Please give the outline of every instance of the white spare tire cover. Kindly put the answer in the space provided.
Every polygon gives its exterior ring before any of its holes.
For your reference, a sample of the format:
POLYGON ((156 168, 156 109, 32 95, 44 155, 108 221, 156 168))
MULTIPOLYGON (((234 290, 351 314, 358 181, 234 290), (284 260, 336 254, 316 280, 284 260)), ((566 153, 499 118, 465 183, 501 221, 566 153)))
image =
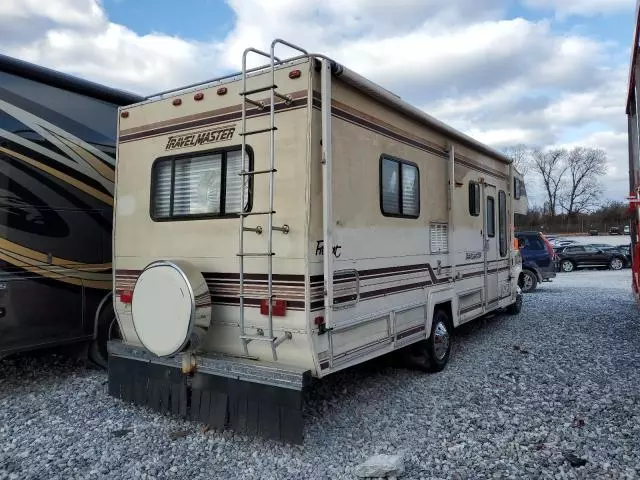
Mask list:
POLYGON ((211 318, 211 302, 208 287, 201 273, 186 262, 174 261, 156 261, 147 266, 138 278, 133 290, 132 307, 132 318, 134 329, 144 347, 154 354, 161 357, 174 355, 185 348, 197 324, 208 328, 211 318))

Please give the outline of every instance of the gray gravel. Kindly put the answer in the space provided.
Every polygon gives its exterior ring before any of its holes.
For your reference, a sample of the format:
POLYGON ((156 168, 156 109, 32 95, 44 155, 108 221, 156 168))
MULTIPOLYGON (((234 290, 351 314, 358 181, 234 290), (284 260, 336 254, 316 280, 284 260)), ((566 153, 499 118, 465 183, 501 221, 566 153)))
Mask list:
POLYGON ((640 315, 630 294, 630 270, 564 274, 525 297, 523 313, 515 317, 501 315, 463 327, 456 337, 450 365, 441 374, 429 375, 372 362, 323 380, 306 407, 306 444, 296 447, 224 433, 201 432, 199 425, 162 416, 118 402, 106 395, 106 374, 57 356, 27 357, 0 362, 0 479, 43 479, 102 478, 108 479, 179 478, 192 479, 231 478, 355 478, 354 468, 373 454, 404 454, 406 472, 401 478, 640 478, 640 315))

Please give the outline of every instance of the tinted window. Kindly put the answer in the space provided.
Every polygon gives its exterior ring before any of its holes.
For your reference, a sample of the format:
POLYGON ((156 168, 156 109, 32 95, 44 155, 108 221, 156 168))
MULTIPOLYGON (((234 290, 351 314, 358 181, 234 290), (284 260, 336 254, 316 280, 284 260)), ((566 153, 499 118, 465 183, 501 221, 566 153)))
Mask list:
POLYGON ((152 169, 152 219, 163 220, 193 217, 217 217, 249 210, 249 186, 239 172, 250 170, 250 155, 245 156, 244 162, 239 148, 230 149, 164 158, 155 162, 152 169), (244 181, 244 206, 240 204, 244 181))
POLYGON ((500 254, 503 258, 507 253, 507 229, 506 206, 506 195, 504 191, 500 190, 498 194, 498 214, 499 242, 499 246, 500 254))
POLYGON ((487 197, 487 209, 486 213, 487 221, 487 235, 490 237, 495 237, 495 203, 493 197, 487 197))
POLYGON ((584 248, 581 246, 576 246, 572 247, 566 247, 565 252, 568 253, 577 253, 584 252, 584 248))
POLYGON ((480 212, 480 185, 475 182, 469 182, 469 187, 468 191, 469 195, 469 211, 470 215, 475 216, 479 216, 480 212))
POLYGON ((381 210, 384 215, 401 217, 418 218, 420 209, 419 171, 416 165, 408 162, 383 156, 381 157, 380 178, 380 192, 381 210))

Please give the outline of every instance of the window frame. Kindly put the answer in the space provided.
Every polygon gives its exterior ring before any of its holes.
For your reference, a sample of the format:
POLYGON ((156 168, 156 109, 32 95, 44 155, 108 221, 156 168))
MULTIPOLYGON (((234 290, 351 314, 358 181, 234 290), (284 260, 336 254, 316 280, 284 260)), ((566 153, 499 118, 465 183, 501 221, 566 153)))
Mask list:
POLYGON ((383 153, 379 158, 379 206, 381 214, 386 217, 394 218, 417 219, 421 216, 421 190, 420 186, 421 176, 420 169, 417 163, 383 153), (400 213, 389 213, 384 211, 383 194, 383 166, 385 159, 399 164, 398 173, 399 182, 398 183, 398 197, 400 213), (417 214, 414 215, 402 214, 403 207, 402 168, 403 164, 415 168, 417 172, 417 214))
MULTIPOLYGON (((221 147, 199 151, 167 155, 157 157, 153 162, 151 166, 151 179, 149 193, 149 215, 153 222, 168 222, 213 219, 221 219, 240 218, 240 213, 227 213, 223 210, 226 203, 227 154, 231 152, 242 151, 242 145, 235 145, 233 146, 221 147), (169 161, 171 164, 171 192, 170 205, 173 206, 173 190, 175 182, 175 162, 186 158, 195 159, 205 156, 217 155, 222 154, 221 164, 220 203, 221 213, 207 213, 197 214, 175 215, 163 216, 159 217, 155 215, 154 204, 156 189, 156 176, 155 174, 158 164, 164 161, 169 161)), ((247 189, 246 206, 243 213, 251 212, 253 206, 253 190, 254 182, 253 176, 249 176, 247 189)), ((246 144, 246 154, 248 157, 249 171, 253 171, 254 167, 254 153, 252 148, 246 144)))
POLYGON ((471 216, 478 217, 481 211, 481 192, 480 183, 473 181, 469 181, 468 190, 468 196, 469 194, 468 203, 469 213, 471 216), (475 205, 476 203, 476 198, 478 201, 476 206, 476 210, 472 211, 472 200, 475 205), (472 196, 472 186, 474 191, 477 187, 477 195, 474 193, 472 196))
POLYGON ((499 190, 498 195, 498 235, 499 253, 501 257, 506 257, 508 252, 507 231, 507 209, 506 194, 504 190, 499 190))
POLYGON ((495 218, 496 214, 495 201, 495 197, 491 196, 486 196, 485 216, 487 223, 486 229, 488 238, 495 238, 496 230, 496 223, 495 218), (492 220, 493 225, 492 233, 489 233, 489 218, 488 213, 489 209, 488 206, 490 200, 492 204, 492 213, 493 211, 492 220))
POLYGON ((514 177, 514 183, 513 187, 514 191, 514 199, 518 201, 521 197, 521 193, 522 183, 520 179, 516 177, 514 177), (517 188, 516 186, 517 183, 517 188))

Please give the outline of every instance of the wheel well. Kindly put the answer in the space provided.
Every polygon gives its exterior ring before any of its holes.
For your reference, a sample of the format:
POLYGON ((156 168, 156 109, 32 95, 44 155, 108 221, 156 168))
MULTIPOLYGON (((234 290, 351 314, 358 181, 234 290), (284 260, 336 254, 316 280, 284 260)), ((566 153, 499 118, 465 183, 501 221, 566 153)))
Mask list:
POLYGON ((93 336, 94 340, 97 338, 99 325, 99 320, 102 313, 105 309, 109 308, 113 309, 113 302, 112 300, 113 296, 113 292, 109 291, 103 298, 97 308, 94 317, 94 327, 93 336))
POLYGON ((434 318, 437 311, 442 311, 447 314, 449 321, 449 328, 453 328, 454 323, 453 320, 453 314, 452 310, 451 301, 450 300, 441 302, 434 305, 433 313, 434 318))
POLYGON ((523 267, 521 271, 519 280, 523 279, 522 278, 522 276, 525 271, 530 273, 533 274, 538 282, 542 281, 542 277, 541 276, 536 270, 532 268, 527 266, 528 267, 523 267))

